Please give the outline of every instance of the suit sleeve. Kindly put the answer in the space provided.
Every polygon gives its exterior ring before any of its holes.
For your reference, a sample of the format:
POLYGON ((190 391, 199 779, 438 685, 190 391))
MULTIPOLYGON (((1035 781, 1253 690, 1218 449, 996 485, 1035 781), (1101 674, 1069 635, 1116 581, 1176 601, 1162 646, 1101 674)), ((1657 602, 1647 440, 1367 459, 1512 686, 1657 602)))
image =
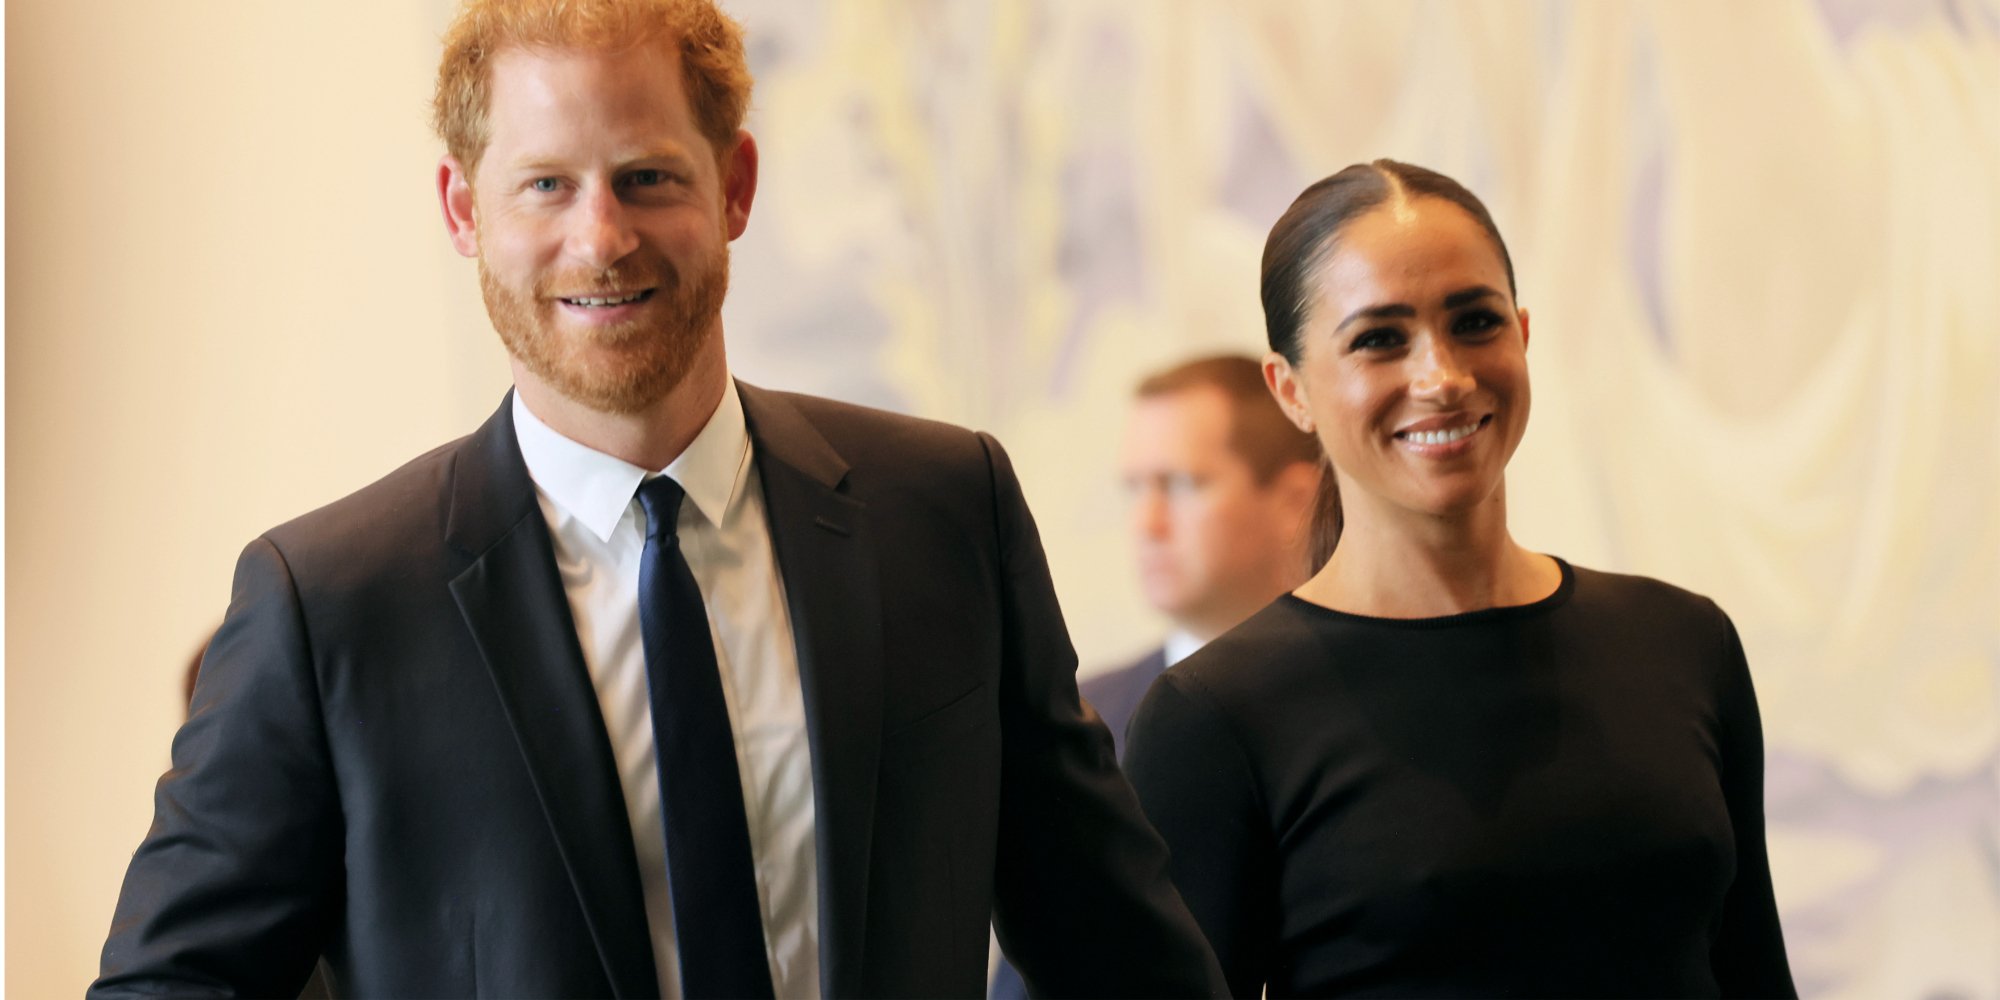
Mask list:
POLYGON ((157 784, 154 822, 128 868, 91 996, 297 996, 323 947, 341 889, 341 822, 304 621, 292 578, 279 550, 264 538, 247 547, 237 565, 230 610, 204 658, 189 719, 174 739, 171 768, 157 784))
POLYGON ((1233 997, 1258 997, 1268 982, 1277 934, 1276 844, 1246 756, 1222 715, 1202 693, 1197 682, 1169 672, 1154 683, 1134 716, 1128 735, 1127 769, 1148 817, 1167 842, 1172 853, 1171 875, 1215 952, 1233 997))
POLYGON ((1076 658, 1062 621, 1046 559, 1011 465, 996 441, 981 434, 992 468, 1003 587, 1002 716, 1002 789, 993 923, 1003 950, 1036 996, 1218 996, 1225 989, 1212 955, 1168 876, 1166 847, 1145 820, 1135 795, 1115 763, 1109 731, 1079 698, 1075 681, 1076 658))
POLYGON ((1720 625, 1719 757, 1722 787, 1735 841, 1736 874, 1726 896, 1711 948, 1711 968, 1723 997, 1796 997, 1775 901, 1767 855, 1763 793, 1764 757, 1760 715, 1744 651, 1733 623, 1717 608, 1720 625))

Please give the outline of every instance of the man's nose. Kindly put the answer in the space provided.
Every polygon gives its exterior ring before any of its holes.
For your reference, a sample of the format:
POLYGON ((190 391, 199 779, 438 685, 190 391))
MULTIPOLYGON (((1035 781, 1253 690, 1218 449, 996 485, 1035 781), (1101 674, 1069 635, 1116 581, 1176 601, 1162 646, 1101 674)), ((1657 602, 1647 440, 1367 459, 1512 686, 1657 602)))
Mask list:
POLYGON ((1164 491, 1157 487, 1150 486, 1140 489, 1133 502, 1133 525, 1135 533, 1140 539, 1155 540, 1167 537, 1170 521, 1164 491))
POLYGON ((1413 355, 1414 370, 1411 376, 1410 392, 1414 398, 1447 405, 1457 402, 1475 388, 1475 379, 1454 345, 1440 338, 1431 338, 1427 344, 1413 355))
POLYGON ((628 209, 608 185, 587 186, 573 207, 566 249, 570 256, 586 267, 595 270, 607 269, 634 251, 639 246, 639 239, 632 225, 628 209))

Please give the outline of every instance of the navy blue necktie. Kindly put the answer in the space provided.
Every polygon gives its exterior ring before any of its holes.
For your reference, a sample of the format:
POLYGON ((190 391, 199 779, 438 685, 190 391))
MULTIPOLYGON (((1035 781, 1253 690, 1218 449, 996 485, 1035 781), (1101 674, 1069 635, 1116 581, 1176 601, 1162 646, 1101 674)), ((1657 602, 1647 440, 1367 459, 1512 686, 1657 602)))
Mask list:
POLYGON ((691 999, 773 997, 733 737, 702 596, 678 542, 677 518, 685 493, 674 481, 662 475, 643 482, 637 493, 648 523, 639 577, 639 610, 657 758, 668 875, 684 997, 691 999))

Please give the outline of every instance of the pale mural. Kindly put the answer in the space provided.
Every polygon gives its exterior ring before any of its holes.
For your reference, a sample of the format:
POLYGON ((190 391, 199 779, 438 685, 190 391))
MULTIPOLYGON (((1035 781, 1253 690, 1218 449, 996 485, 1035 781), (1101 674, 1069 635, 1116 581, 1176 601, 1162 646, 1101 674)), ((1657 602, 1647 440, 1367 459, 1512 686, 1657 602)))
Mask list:
MULTIPOLYGON (((1355 161, 1394 156, 1451 173, 1484 197, 1509 241, 1533 327, 1534 418, 1509 478, 1511 522, 1523 543, 1591 567, 1653 575, 1714 597, 1739 624, 1764 709, 1773 872, 1798 985, 1809 998, 2000 997, 2000 0, 722 0, 749 27, 762 184, 725 311, 733 367, 744 379, 980 426, 1006 442, 1035 510, 1083 671, 1107 668, 1156 643, 1166 625, 1140 602, 1113 461, 1129 390, 1142 373, 1201 351, 1263 349, 1256 271, 1266 230, 1304 185, 1355 161)), ((428 184, 438 151, 421 121, 450 0, 158 5, 116 0, 19 0, 8 11, 7 94, 7 990, 23 996, 74 995, 88 980, 175 724, 184 656, 223 610, 232 555, 260 530, 356 488, 474 423, 499 402, 506 375, 468 264, 446 250, 428 184)))
POLYGON ((1084 669, 1103 668, 1158 638, 1130 585, 1111 454, 1129 385, 1147 369, 1202 349, 1261 350, 1256 270, 1265 231, 1302 186, 1353 161, 1389 155, 1452 173, 1484 196, 1511 244, 1534 325, 1535 418, 1509 476, 1514 524, 1523 541, 1590 566, 1656 575, 1715 597, 1739 622, 1765 707, 1772 859, 1798 983, 1807 997, 2000 996, 2000 244, 2000 4, 1849 0, 1668 3, 1382 2, 860 2, 821 6, 736 2, 752 34, 765 172, 753 237, 739 246, 729 326, 739 373, 994 430, 1011 449, 1037 511, 1084 669))

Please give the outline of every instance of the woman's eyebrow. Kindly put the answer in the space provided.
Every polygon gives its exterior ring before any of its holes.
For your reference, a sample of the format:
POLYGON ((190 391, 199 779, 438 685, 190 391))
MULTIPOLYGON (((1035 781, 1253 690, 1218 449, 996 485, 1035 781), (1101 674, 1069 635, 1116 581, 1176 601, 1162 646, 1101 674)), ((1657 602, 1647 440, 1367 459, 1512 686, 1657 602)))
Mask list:
MULTIPOLYGON (((1351 313, 1335 327, 1336 332, 1359 320, 1366 319, 1399 318, 1412 318, 1417 314, 1413 306, 1400 303, 1391 303, 1364 307, 1351 313)), ((1444 309, 1453 309, 1486 298, 1500 296, 1496 289, 1484 285, 1478 285, 1447 294, 1442 301, 1444 309)))
POLYGON ((1482 285, 1478 285, 1448 294, 1443 299, 1442 304, 1445 309, 1453 309, 1487 297, 1498 297, 1499 293, 1493 288, 1482 285))
POLYGON ((1360 319, 1403 318, 1415 318, 1416 309, 1410 305, 1398 303, 1363 307, 1351 313, 1336 326, 1335 333, 1360 319))

